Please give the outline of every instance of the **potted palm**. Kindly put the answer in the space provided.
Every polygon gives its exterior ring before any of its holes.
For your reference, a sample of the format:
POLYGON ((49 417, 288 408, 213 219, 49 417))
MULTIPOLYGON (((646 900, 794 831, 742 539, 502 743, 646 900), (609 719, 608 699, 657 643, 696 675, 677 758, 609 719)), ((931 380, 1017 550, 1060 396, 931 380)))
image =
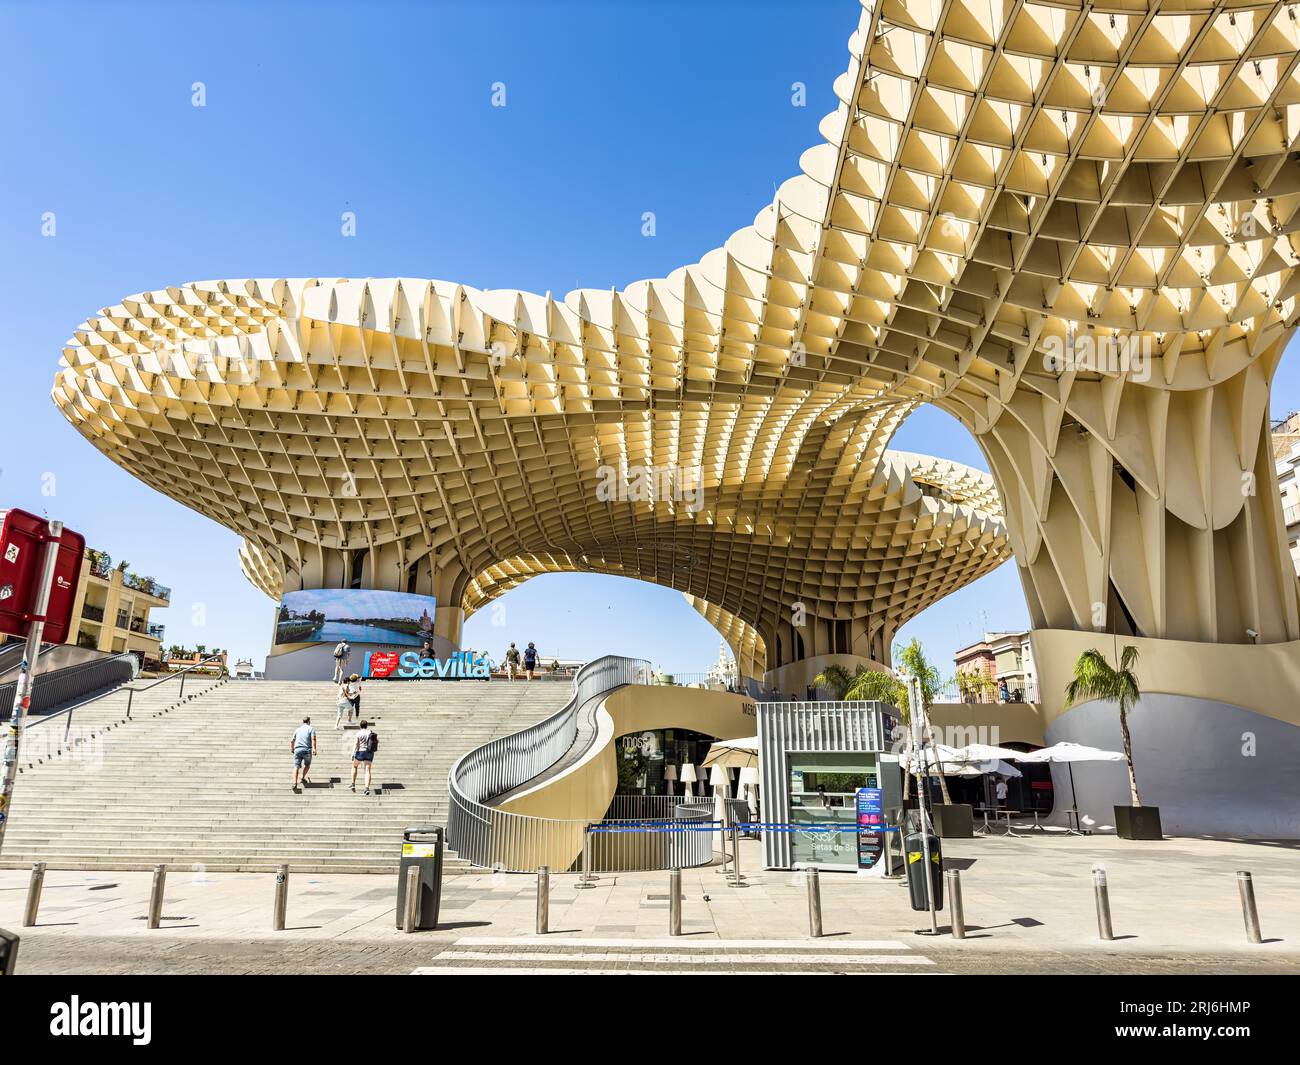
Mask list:
POLYGON ((1093 699, 1115 703, 1118 709, 1132 805, 1114 807, 1116 834, 1123 839, 1159 840, 1163 838, 1158 807, 1142 805, 1136 780, 1128 713, 1140 700, 1141 694, 1136 675, 1138 648, 1127 644, 1119 655, 1118 667, 1112 667, 1104 655, 1095 648, 1084 651, 1076 661, 1073 678, 1066 688, 1065 695, 1067 706, 1086 700, 1093 699))

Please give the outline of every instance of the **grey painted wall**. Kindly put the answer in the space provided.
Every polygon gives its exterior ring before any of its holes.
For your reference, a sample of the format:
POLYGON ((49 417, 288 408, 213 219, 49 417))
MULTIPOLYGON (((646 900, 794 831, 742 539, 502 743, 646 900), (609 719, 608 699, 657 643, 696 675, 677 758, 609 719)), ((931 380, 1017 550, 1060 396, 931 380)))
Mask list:
MULTIPOLYGON (((1129 717, 1137 782, 1143 805, 1159 806, 1163 830, 1169 835, 1206 835, 1251 838, 1300 838, 1300 728, 1229 704, 1185 696, 1153 693, 1144 695, 1129 717)), ((1093 827, 1113 827, 1113 805, 1130 803, 1126 769, 1123 763, 1074 763, 1080 815, 1092 819, 1093 827)), ((1068 710, 1047 729, 1047 743, 1069 741, 1122 752, 1122 737, 1115 705, 1093 701, 1068 710)), ((1070 778, 1066 765, 1052 765, 1056 802, 1053 823, 1065 824, 1064 811, 1070 804, 1070 778)))

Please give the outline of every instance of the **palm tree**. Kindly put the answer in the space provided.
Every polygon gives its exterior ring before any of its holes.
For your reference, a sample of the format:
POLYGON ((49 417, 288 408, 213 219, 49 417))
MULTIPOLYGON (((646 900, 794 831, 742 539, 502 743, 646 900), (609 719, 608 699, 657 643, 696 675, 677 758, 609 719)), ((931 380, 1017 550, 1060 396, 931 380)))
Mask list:
POLYGON ((1126 645, 1120 654, 1118 669, 1112 668, 1104 654, 1095 648, 1084 651, 1075 663, 1073 680, 1066 686, 1065 699, 1068 707, 1081 700, 1094 699, 1117 703, 1133 807, 1140 807, 1141 803, 1135 776, 1131 736, 1128 723, 1128 712, 1139 700, 1141 695, 1136 673, 1139 652, 1136 646, 1126 645))
POLYGON ((838 664, 833 664, 828 666, 813 679, 812 684, 815 689, 829 689, 833 694, 834 699, 839 700, 845 699, 854 679, 845 666, 838 664))
MULTIPOLYGON (((895 659, 907 673, 919 679, 923 709, 928 712, 939 690, 943 685, 942 677, 938 669, 930 664, 919 640, 914 637, 909 644, 895 651, 895 659)), ((943 772, 936 772, 944 805, 952 805, 951 799, 943 772)), ((933 742, 933 736, 927 727, 925 742, 933 742)))
POLYGON ((893 705, 899 711, 901 719, 905 724, 909 719, 910 715, 905 686, 890 671, 861 669, 854 677, 844 697, 850 700, 879 701, 893 705))

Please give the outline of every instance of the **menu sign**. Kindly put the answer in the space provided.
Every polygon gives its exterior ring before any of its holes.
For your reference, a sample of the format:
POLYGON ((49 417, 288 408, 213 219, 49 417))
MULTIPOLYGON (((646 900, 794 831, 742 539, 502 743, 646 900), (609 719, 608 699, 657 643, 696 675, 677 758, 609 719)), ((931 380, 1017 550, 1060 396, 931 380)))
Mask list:
POLYGON ((864 787, 856 790, 856 805, 858 852, 858 869, 863 870, 872 869, 880 859, 883 851, 885 821, 883 811, 883 790, 877 787, 864 787))

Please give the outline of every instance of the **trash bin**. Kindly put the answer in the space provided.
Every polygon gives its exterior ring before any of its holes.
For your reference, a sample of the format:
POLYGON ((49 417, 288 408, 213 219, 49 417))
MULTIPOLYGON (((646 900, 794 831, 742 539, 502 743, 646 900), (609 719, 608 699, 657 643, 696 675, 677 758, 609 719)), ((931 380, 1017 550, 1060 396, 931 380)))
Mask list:
POLYGON ((20 938, 15 934, 0 928, 0 976, 10 976, 14 974, 20 938))
POLYGON ((437 927, 439 913, 445 843, 444 827, 436 826, 411 826, 404 830, 399 872, 396 913, 396 927, 401 928, 405 910, 408 869, 412 866, 419 868, 419 903, 417 909, 416 930, 431 930, 437 927))
MULTIPOLYGON (((918 911, 929 911, 923 877, 924 857, 924 838, 922 832, 916 831, 907 835, 905 841, 905 856, 909 891, 912 909, 918 911)), ((931 833, 928 838, 931 864, 930 871, 931 891, 936 912, 943 909, 943 887, 942 858, 939 838, 931 833)))

